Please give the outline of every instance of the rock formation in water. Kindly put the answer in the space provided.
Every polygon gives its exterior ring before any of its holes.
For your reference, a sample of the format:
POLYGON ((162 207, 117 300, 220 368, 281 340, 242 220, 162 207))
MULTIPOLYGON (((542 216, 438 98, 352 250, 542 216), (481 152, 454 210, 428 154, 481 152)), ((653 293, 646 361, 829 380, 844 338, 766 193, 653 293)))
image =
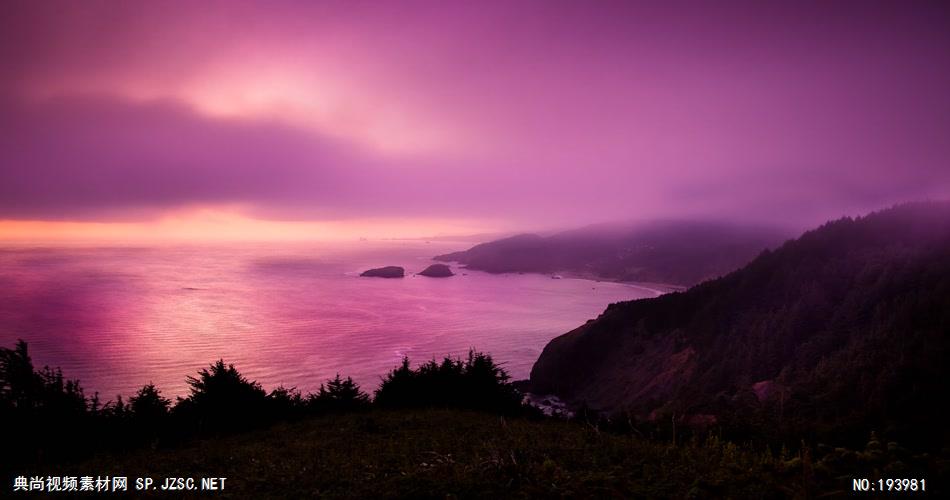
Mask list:
POLYGON ((396 278, 401 278, 405 276, 404 268, 397 266, 385 266, 385 267, 370 269, 364 272, 359 276, 366 277, 396 278))
POLYGON ((450 277, 455 275, 451 270, 450 267, 444 264, 433 264, 428 267, 424 270, 418 274, 423 276, 440 278, 445 277, 450 277))

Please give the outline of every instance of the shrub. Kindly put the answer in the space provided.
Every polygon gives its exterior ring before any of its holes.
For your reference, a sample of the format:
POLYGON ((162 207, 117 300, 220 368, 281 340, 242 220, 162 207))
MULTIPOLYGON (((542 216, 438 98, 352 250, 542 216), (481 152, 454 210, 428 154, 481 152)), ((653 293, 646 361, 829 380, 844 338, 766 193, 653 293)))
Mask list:
POLYGON ((388 374, 375 394, 375 403, 384 407, 449 407, 482 410, 503 413, 520 413, 523 408, 521 395, 509 382, 510 377, 503 368, 497 365, 489 355, 470 350, 467 359, 445 357, 441 363, 432 360, 423 364, 413 371, 408 358, 404 358, 401 365, 388 374))
POLYGON ((129 408, 133 416, 137 419, 147 422, 156 422, 162 419, 168 415, 170 405, 171 401, 161 395, 161 391, 155 387, 154 383, 149 383, 141 388, 136 394, 129 399, 129 408))
POLYGON ((282 416, 298 416, 303 410, 305 405, 303 397, 295 387, 287 388, 283 386, 279 386, 272 390, 267 397, 269 413, 282 416))
POLYGON ((348 411, 366 409, 370 403, 369 396, 361 390, 359 386, 349 377, 343 379, 339 373, 334 378, 321 385, 317 393, 309 396, 308 401, 312 409, 317 412, 330 411, 348 411))
POLYGON ((236 370, 233 364, 226 365, 221 359, 208 368, 200 370, 197 377, 186 377, 191 393, 188 398, 179 400, 174 411, 180 416, 196 420, 199 430, 228 430, 244 427, 261 421, 266 413, 266 393, 257 382, 248 380, 236 370))

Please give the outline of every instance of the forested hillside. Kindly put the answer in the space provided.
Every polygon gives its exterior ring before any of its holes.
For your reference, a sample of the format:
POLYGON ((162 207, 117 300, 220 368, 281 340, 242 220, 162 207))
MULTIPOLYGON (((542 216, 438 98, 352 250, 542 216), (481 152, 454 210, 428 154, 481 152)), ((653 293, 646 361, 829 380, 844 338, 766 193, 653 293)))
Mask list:
POLYGON ((546 237, 534 234, 524 234, 477 245, 465 251, 436 256, 436 260, 459 262, 468 268, 495 273, 516 272, 549 273, 568 272, 599 279, 664 283, 687 286, 728 273, 744 265, 765 248, 778 246, 789 234, 772 228, 752 227, 702 221, 655 221, 650 223, 596 225, 559 233, 546 237))
POLYGON ((533 391, 557 394, 570 401, 607 412, 628 411, 644 420, 669 419, 700 425, 716 424, 739 434, 826 436, 860 441, 873 429, 931 446, 947 442, 945 397, 950 379, 947 361, 950 330, 950 202, 907 204, 855 219, 845 218, 828 223, 771 252, 767 250, 741 270, 682 292, 651 299, 612 304, 600 317, 550 342, 531 372, 533 391))

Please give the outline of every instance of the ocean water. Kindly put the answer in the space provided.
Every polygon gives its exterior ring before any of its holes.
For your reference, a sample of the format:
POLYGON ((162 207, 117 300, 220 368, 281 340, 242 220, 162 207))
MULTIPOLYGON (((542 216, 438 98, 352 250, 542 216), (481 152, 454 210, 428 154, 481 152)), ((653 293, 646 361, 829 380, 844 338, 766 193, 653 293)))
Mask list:
POLYGON ((402 279, 361 278, 358 273, 373 266, 402 265, 410 273, 421 271, 435 254, 467 248, 467 243, 408 241, 367 241, 342 244, 259 244, 127 246, 7 246, 0 248, 0 345, 10 348, 19 337, 27 341, 35 366, 60 366, 67 377, 79 379, 89 395, 98 391, 103 400, 129 395, 146 382, 154 382, 167 396, 186 395, 185 377, 221 358, 269 390, 280 384, 310 392, 338 372, 352 377, 370 391, 406 355, 415 363, 446 355, 462 355, 471 347, 491 354, 517 379, 526 377, 546 342, 598 315, 610 302, 656 296, 657 291, 633 285, 525 274, 496 275, 459 269, 454 277, 441 279, 410 275, 402 279))

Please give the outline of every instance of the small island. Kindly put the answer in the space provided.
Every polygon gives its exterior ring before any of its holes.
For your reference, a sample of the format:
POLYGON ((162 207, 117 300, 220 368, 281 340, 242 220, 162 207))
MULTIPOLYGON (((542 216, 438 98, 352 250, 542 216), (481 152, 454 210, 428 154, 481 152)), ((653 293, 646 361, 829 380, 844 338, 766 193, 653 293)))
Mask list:
POLYGON ((417 273, 423 276, 441 278, 454 276, 454 274, 451 270, 449 266, 444 264, 434 264, 431 265, 421 272, 417 273))
POLYGON ((385 267, 370 269, 360 274, 361 277, 400 278, 405 276, 404 268, 397 266, 385 266, 385 267))

